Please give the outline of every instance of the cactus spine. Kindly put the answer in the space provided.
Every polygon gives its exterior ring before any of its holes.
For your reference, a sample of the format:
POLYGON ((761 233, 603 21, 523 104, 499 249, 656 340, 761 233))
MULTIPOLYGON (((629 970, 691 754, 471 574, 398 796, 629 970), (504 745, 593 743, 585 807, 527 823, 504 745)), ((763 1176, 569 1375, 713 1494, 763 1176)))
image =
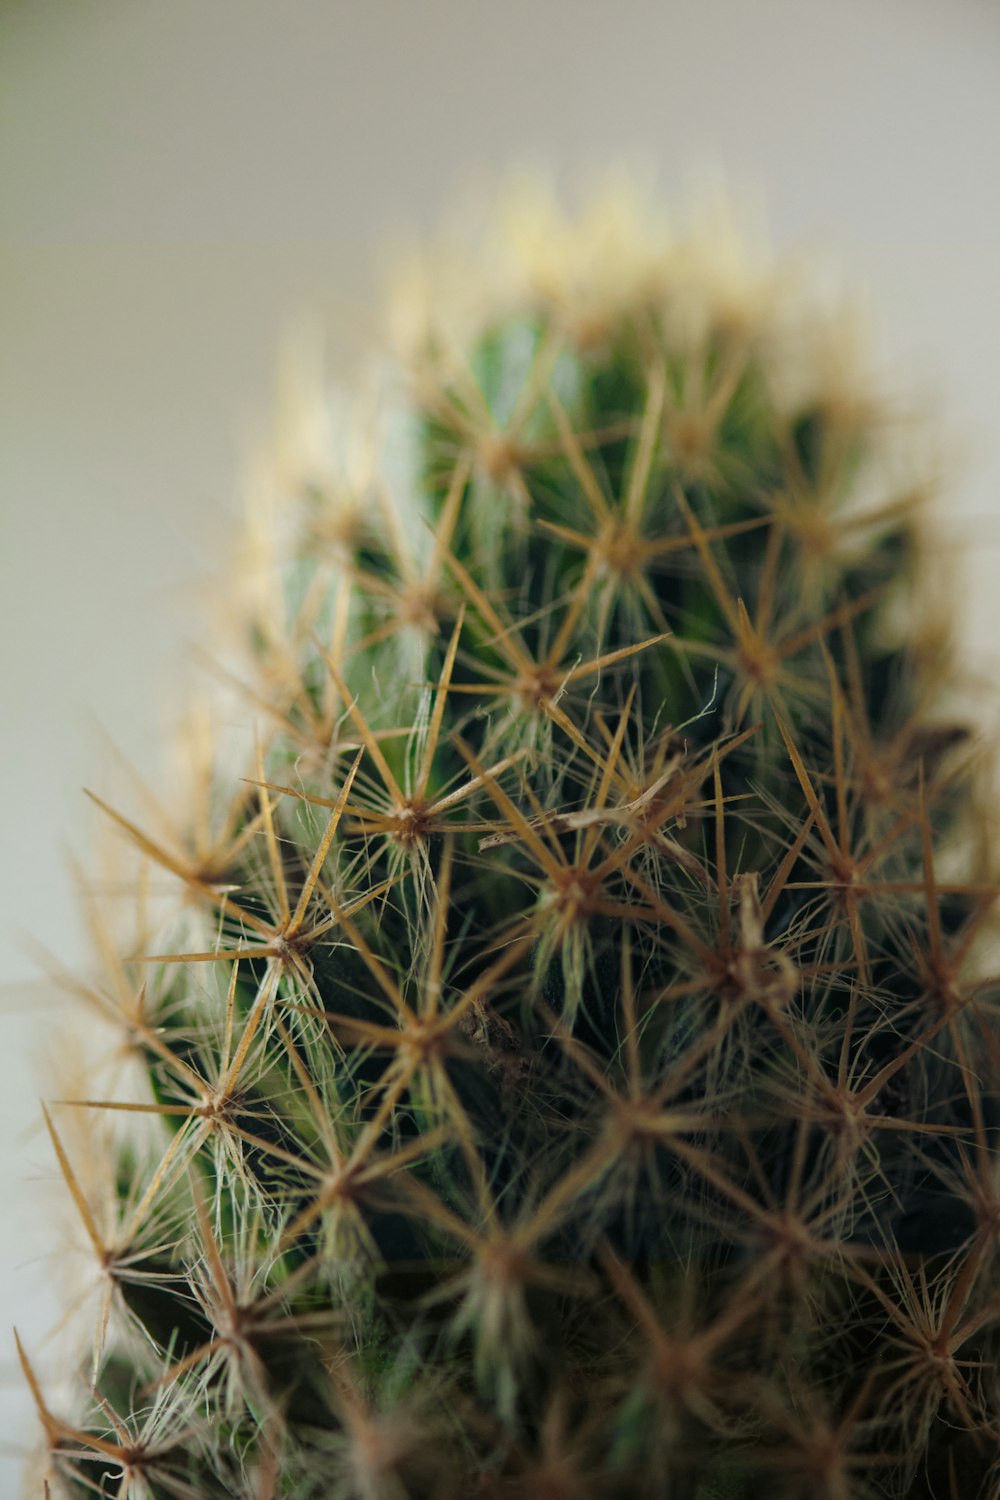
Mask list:
POLYGON ((771 278, 752 276, 719 233, 673 237, 637 230, 620 202, 575 225, 536 205, 493 232, 487 290, 407 303, 407 356, 384 376, 370 421, 309 407, 267 472, 233 601, 245 650, 243 710, 259 735, 243 766, 212 748, 168 835, 106 807, 142 867, 178 896, 167 916, 156 906, 84 997, 116 1031, 118 1065, 47 1115, 54 1148, 98 1270, 102 1302, 76 1409, 58 1413, 22 1353, 43 1422, 53 1495, 448 1500, 476 1496, 708 1499, 999 1496, 997 988, 978 958, 996 892, 973 741, 944 708, 953 665, 925 557, 922 476, 892 472, 882 408, 831 356, 837 337, 771 278), (99 1183, 84 1181, 85 1128, 96 1133, 99 1183))

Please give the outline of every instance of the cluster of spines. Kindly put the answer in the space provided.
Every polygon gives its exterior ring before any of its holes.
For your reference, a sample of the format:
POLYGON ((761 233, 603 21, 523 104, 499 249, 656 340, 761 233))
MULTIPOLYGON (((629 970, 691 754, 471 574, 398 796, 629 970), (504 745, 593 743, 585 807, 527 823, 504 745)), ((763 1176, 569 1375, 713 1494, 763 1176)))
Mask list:
POLYGON ((145 865, 177 882, 182 909, 117 957, 107 940, 105 982, 76 988, 120 1033, 132 1064, 126 1089, 88 1087, 47 1123, 97 1265, 104 1295, 88 1370, 90 1414, 56 1417, 33 1377, 55 1484, 126 1496, 600 1497, 945 1496, 997 1495, 1000 1176, 993 1159, 999 1052, 994 983, 973 967, 997 889, 987 857, 975 860, 976 763, 961 729, 932 719, 950 660, 934 629, 918 629, 921 525, 912 488, 859 505, 878 453, 878 414, 838 391, 779 401, 760 327, 723 298, 692 323, 670 255, 608 304, 582 293, 571 311, 538 295, 483 321, 461 354, 433 330, 421 339, 407 398, 393 397, 375 442, 388 474, 346 497, 305 474, 280 521, 281 551, 250 584, 248 694, 263 735, 239 782, 208 770, 170 837, 104 806, 145 865), (108 1136, 103 1219, 84 1187, 66 1123, 82 1106, 100 1122, 142 1115, 150 1128, 128 1146, 108 1136))

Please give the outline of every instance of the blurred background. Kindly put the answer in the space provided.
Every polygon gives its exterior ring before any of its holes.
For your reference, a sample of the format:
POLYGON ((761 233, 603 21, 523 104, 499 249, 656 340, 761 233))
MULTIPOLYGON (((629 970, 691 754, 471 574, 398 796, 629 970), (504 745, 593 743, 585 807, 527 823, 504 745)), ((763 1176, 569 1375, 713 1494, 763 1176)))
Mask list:
POLYGON ((371 322, 379 267, 399 243, 433 229, 466 190, 534 164, 573 184, 609 165, 634 163, 654 176, 667 200, 719 170, 764 213, 778 249, 816 249, 860 293, 870 312, 879 383, 933 412, 950 458, 942 502, 966 555, 963 630, 971 662, 994 669, 1000 524, 1000 8, 992 0, 357 0, 0 0, 0 983, 0 1444, 0 1496, 17 1494, 18 1451, 33 1431, 8 1328, 15 1322, 42 1367, 58 1300, 51 1228, 59 1174, 37 1123, 48 1055, 68 1023, 22 940, 31 933, 81 973, 86 953, 64 858, 69 847, 84 856, 93 831, 82 784, 113 792, 118 777, 104 730, 153 784, 200 629, 199 589, 229 545, 244 454, 269 417, 278 344, 288 326, 316 314, 329 324, 334 366, 348 372, 371 322))

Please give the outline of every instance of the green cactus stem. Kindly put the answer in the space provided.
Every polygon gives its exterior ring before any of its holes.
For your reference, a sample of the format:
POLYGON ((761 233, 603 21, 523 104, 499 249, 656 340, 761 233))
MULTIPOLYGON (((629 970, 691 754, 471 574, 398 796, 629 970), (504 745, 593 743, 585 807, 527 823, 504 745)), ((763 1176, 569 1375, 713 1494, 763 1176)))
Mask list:
POLYGON ((21 1352, 43 1424, 51 1495, 342 1500, 665 1500, 962 1500, 1000 1497, 999 987, 983 956, 997 890, 980 745, 953 710, 949 610, 927 547, 926 476, 897 458, 890 418, 842 352, 838 326, 770 270, 755 269, 723 227, 667 233, 620 199, 573 218, 512 198, 483 243, 409 287, 372 409, 340 407, 318 389, 294 404, 255 485, 252 518, 216 656, 242 684, 223 713, 251 731, 246 755, 211 739, 167 832, 103 801, 121 843, 155 890, 132 939, 103 939, 104 975, 76 986, 115 1053, 48 1112, 52 1144, 86 1239, 100 1300, 73 1407, 58 1410, 21 1352))

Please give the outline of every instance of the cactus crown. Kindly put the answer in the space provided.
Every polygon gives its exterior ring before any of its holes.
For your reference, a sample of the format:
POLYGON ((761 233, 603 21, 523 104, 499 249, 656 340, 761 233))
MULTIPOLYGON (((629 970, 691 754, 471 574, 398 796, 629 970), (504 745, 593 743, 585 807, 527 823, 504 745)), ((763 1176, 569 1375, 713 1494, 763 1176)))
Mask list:
POLYGON ((976 962, 995 893, 969 736, 940 715, 952 663, 925 567, 920 478, 893 476, 881 407, 830 358, 837 340, 770 277, 752 276, 721 236, 638 234, 621 202, 582 222, 512 212, 491 241, 493 291, 406 305, 407 356, 385 377, 370 421, 308 406, 262 482, 236 595, 246 666, 243 716, 259 720, 258 748, 239 769, 211 745, 170 833, 107 809, 143 866, 181 898, 107 958, 103 981, 79 988, 117 1031, 115 1071, 47 1121, 97 1271, 102 1301, 77 1409, 59 1416, 25 1360, 45 1429, 52 1492, 140 1497, 615 1497, 620 1500, 996 1495, 998 1238, 996 986, 976 962), (82 1121, 98 1138, 96 1182, 84 1181, 82 1121))

